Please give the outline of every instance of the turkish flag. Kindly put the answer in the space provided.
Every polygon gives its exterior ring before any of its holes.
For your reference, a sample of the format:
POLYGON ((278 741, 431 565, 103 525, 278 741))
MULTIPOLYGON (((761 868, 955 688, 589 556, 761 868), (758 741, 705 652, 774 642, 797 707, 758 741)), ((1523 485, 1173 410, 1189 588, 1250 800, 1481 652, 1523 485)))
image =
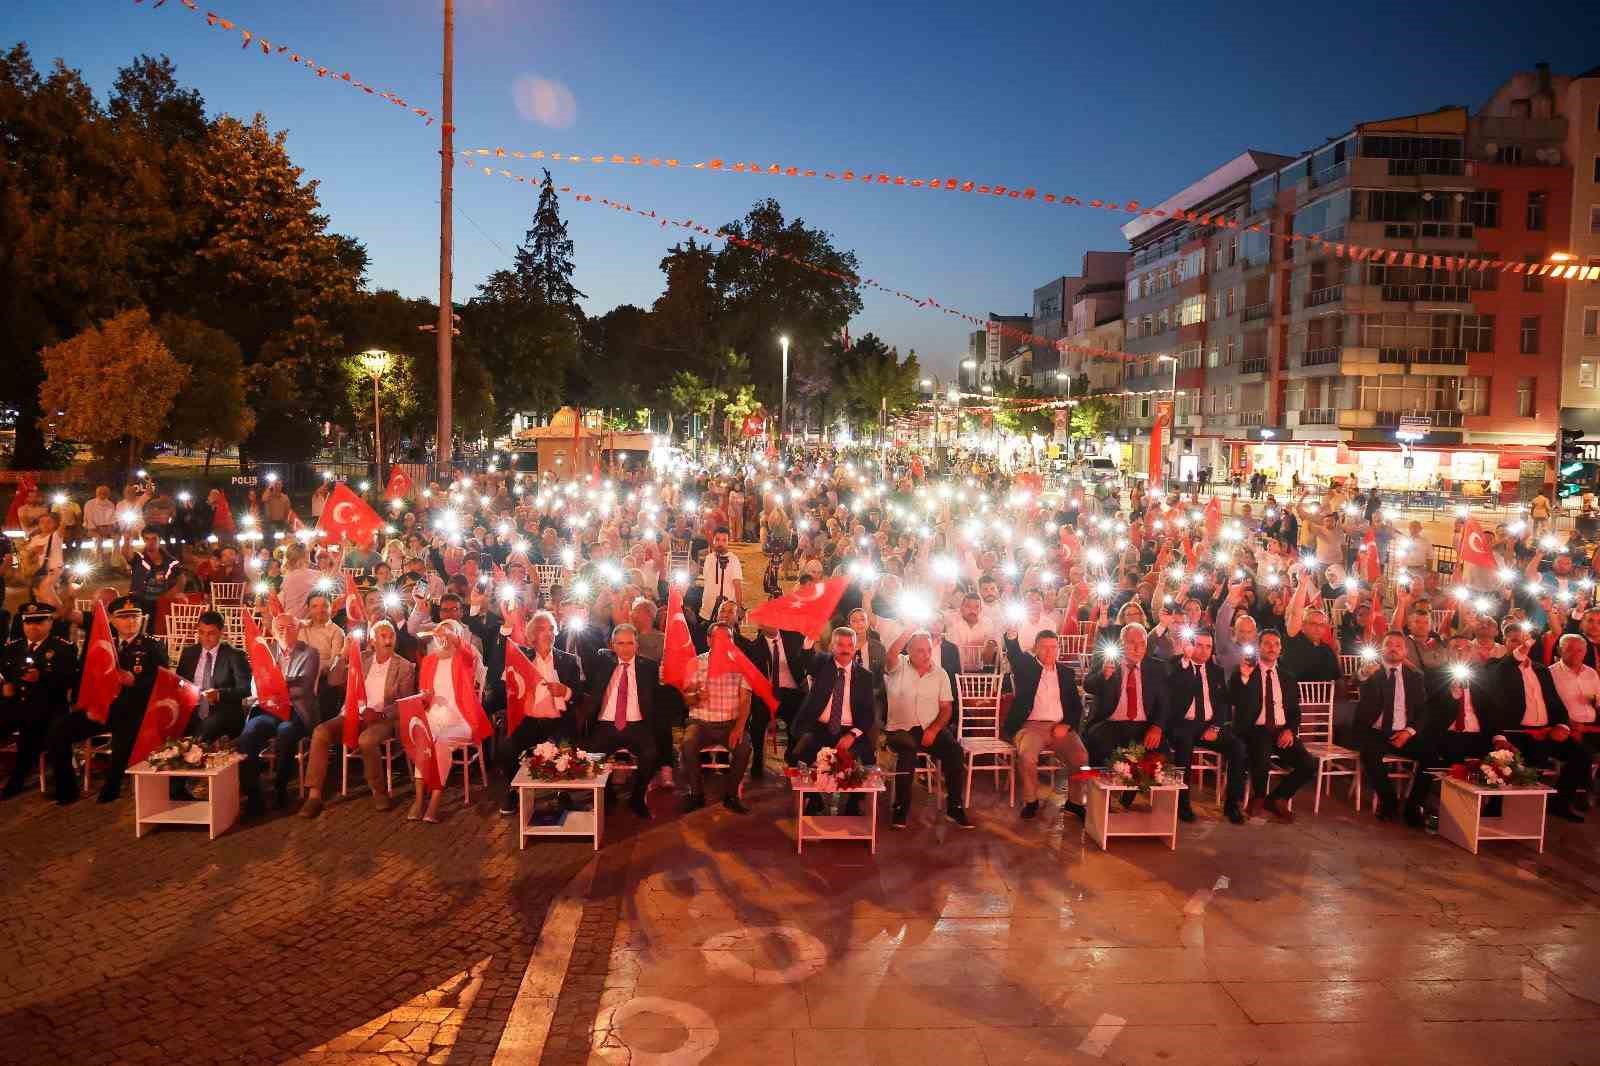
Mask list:
POLYGON ((351 622, 362 623, 366 621, 364 602, 360 594, 354 589, 352 576, 347 572, 344 576, 344 589, 346 618, 347 623, 351 622))
POLYGON ((751 623, 814 635, 829 620, 851 579, 848 575, 837 575, 824 582, 815 582, 807 587, 769 601, 750 612, 748 618, 751 623))
POLYGON ((366 688, 361 656, 360 640, 352 635, 344 646, 347 659, 346 687, 343 708, 343 725, 342 744, 347 749, 353 749, 357 746, 361 729, 360 709, 365 697, 366 688))
POLYGON ((186 731, 193 712, 202 695, 195 685, 181 678, 173 669, 164 667, 159 669, 128 761, 129 765, 136 765, 162 744, 183 735, 186 731))
POLYGON ((109 709, 122 687, 117 677, 118 660, 104 603, 97 599, 94 604, 93 621, 84 654, 83 670, 76 705, 93 721, 104 723, 108 721, 109 709))
MULTIPOLYGON (((474 681, 473 649, 470 644, 462 643, 448 660, 452 675, 452 684, 457 710, 472 730, 472 741, 479 744, 492 733, 492 727, 481 705, 474 681)), ((418 686, 419 691, 433 691, 437 668, 441 659, 435 654, 426 655, 420 664, 418 686)))
POLYGON ((317 527, 335 543, 345 540, 364 545, 384 524, 382 517, 343 482, 336 485, 327 500, 317 527))
POLYGON ((37 486, 33 479, 22 475, 17 482, 16 488, 5 516, 4 524, 6 529, 18 529, 21 525, 19 511, 31 494, 36 490, 37 486))
POLYGON ((505 666, 503 677, 505 682, 507 711, 506 722, 508 736, 516 730, 523 720, 532 710, 536 690, 541 678, 533 663, 515 640, 508 640, 505 649, 505 666))
POLYGON ((1205 534, 1208 539, 1215 539, 1220 532, 1222 521, 1220 502, 1218 497, 1213 496, 1206 505, 1203 515, 1205 534))
POLYGON ((1492 569, 1496 567, 1497 563, 1492 553, 1490 539, 1473 518, 1468 517, 1462 527, 1458 554, 1460 561, 1468 564, 1492 569))
MULTIPOLYGON (((427 716, 427 704, 419 693, 397 701, 399 734, 409 760, 420 773, 424 787, 437 791, 443 788, 442 768, 448 768, 448 761, 440 762, 441 754, 435 742, 427 716)), ((449 760, 449 752, 443 752, 443 759, 449 760)))
POLYGON ((1360 561, 1362 577, 1370 584, 1375 584, 1379 581, 1381 574, 1381 562, 1375 530, 1369 529, 1364 536, 1360 551, 1360 561))
POLYGON ((413 484, 410 478, 399 465, 395 463, 392 467, 384 495, 386 499, 403 499, 409 497, 413 491, 413 484))
POLYGON ((670 586, 666 626, 664 636, 664 648, 660 671, 661 682, 682 689, 688 685, 693 663, 696 657, 693 641, 683 607, 683 587, 674 580, 670 586))
POLYGON ((778 702, 769 679, 759 671, 743 652, 735 644, 725 630, 720 628, 713 631, 708 658, 707 678, 714 678, 736 672, 743 675, 755 694, 773 710, 777 710, 778 702))
POLYGON ((290 717, 292 706, 286 682, 280 666, 273 657, 268 639, 260 634, 251 611, 247 610, 242 613, 247 656, 250 666, 259 708, 284 721, 290 717))

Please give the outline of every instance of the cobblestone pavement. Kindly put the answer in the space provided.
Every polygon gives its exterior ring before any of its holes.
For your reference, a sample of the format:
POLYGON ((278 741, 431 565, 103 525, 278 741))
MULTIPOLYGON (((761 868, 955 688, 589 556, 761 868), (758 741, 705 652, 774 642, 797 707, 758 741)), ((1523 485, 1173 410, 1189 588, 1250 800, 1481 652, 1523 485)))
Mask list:
MULTIPOLYGON (((486 796, 464 811, 458 790, 448 795, 443 824, 407 823, 402 809, 378 813, 365 795, 331 803, 316 821, 280 815, 240 826, 213 842, 201 831, 168 828, 135 840, 131 795, 109 810, 88 800, 62 810, 31 792, 0 807, 0 1063, 415 1062, 490 1063, 550 899, 594 855, 587 842, 549 842, 518 852, 511 821, 494 813, 486 796)), ((622 835, 632 820, 620 816, 607 824, 622 835)))

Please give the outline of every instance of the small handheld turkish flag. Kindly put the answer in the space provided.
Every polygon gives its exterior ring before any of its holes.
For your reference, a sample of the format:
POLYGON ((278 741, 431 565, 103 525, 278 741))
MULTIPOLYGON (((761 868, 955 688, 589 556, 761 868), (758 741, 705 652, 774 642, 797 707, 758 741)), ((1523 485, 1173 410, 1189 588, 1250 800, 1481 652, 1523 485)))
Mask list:
POLYGON ((95 600, 90 634, 85 648, 82 673, 76 706, 84 711, 91 720, 103 723, 108 721, 110 707, 121 689, 117 676, 118 662, 114 643, 111 638, 109 619, 103 601, 95 600))
POLYGON ((385 499, 403 499, 412 495, 413 485, 411 479, 397 463, 392 467, 385 491, 385 499))
POLYGON ((317 527, 334 542, 347 539, 354 543, 363 544, 385 524, 380 516, 346 484, 341 482, 335 486, 326 503, 317 527))
POLYGON ((183 679, 172 668, 159 668, 128 762, 133 766, 144 760, 161 744, 184 735, 193 712, 199 703, 201 694, 195 685, 183 679))
POLYGON ((362 725, 360 709, 365 697, 366 686, 361 658, 361 647, 359 638, 351 636, 344 647, 347 660, 346 686, 342 712, 343 716, 342 744, 348 751, 357 748, 362 725))
POLYGON ((1220 502, 1218 497, 1213 496, 1207 504, 1203 512, 1204 528, 1207 539, 1215 539, 1220 531, 1222 520, 1220 502))
POLYGON ((683 588, 678 582, 673 581, 670 587, 666 626, 664 636, 664 648, 660 671, 661 682, 683 690, 688 685, 693 663, 696 656, 692 638, 683 608, 683 588))
POLYGON ((20 527, 21 523, 19 515, 21 508, 36 489, 36 484, 30 477, 22 476, 18 482, 5 516, 5 527, 9 529, 15 529, 20 527))
POLYGON ((708 678, 715 678, 730 673, 737 672, 743 675, 754 693, 773 710, 777 710, 778 702, 770 681, 734 643, 731 637, 720 628, 713 631, 708 656, 708 678))
POLYGON ((748 621, 758 625, 770 625, 778 629, 814 634, 829 620, 851 579, 848 575, 838 575, 823 582, 816 582, 757 607, 748 614, 748 621))
POLYGON ((1376 584, 1381 578, 1381 563, 1375 530, 1369 529, 1364 536, 1360 549, 1360 562, 1363 578, 1370 584, 1376 584))
POLYGON ((408 758, 421 775, 424 787, 436 791, 442 789, 442 776, 438 750, 427 717, 427 706, 422 696, 418 694, 399 700, 397 704, 400 737, 408 758))
POLYGON ((260 634, 250 610, 242 612, 247 654, 259 708, 286 722, 292 712, 292 706, 285 678, 278 663, 273 657, 268 638, 260 634))
POLYGON ((1459 553, 1459 560, 1471 565, 1494 569, 1497 565, 1491 549, 1490 539, 1473 518, 1468 517, 1462 525, 1459 553))
POLYGON ((505 665, 503 677, 505 683, 507 710, 506 724, 508 736, 515 731, 531 710, 540 677, 533 664, 515 640, 507 640, 505 648, 505 665))

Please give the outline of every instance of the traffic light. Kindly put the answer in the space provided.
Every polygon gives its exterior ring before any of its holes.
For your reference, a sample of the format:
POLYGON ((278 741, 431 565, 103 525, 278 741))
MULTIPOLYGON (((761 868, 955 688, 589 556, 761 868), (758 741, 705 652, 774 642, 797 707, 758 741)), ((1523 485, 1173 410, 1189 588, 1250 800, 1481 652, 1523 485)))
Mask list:
POLYGON ((1563 499, 1580 495, 1594 480, 1593 464, 1586 461, 1585 448, 1579 442, 1584 434, 1584 430, 1573 428, 1561 428, 1559 437, 1558 478, 1558 497, 1563 499))

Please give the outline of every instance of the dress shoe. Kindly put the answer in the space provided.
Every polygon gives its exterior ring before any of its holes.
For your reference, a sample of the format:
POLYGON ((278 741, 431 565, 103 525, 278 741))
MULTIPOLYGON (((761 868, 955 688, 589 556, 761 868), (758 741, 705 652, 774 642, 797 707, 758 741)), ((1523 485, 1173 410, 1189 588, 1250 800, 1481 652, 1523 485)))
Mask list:
POLYGON ((394 800, 386 793, 380 792, 375 794, 374 805, 377 810, 381 812, 385 812, 394 808, 394 800))
POLYGON ((1404 816, 1407 825, 1414 828, 1423 828, 1426 822, 1425 813, 1422 807, 1414 805, 1410 805, 1405 809, 1404 816))
POLYGON ((273 805, 275 809, 282 809, 288 806, 288 793, 286 788, 276 788, 273 794, 273 805))
POLYGON ((1245 824, 1246 820, 1245 816, 1237 804, 1228 804, 1224 810, 1224 815, 1230 823, 1237 825, 1245 824))
POLYGON ((1040 805, 1038 801, 1031 801, 1023 805, 1020 816, 1024 819, 1033 819, 1037 817, 1040 805))
POLYGON ((1192 822, 1196 820, 1196 816, 1191 804, 1187 803, 1180 803, 1178 810, 1178 818, 1184 822, 1192 822))
POLYGON ((1062 810, 1074 815, 1080 820, 1086 820, 1086 805, 1069 801, 1062 802, 1062 810))
POLYGON ((899 807, 893 809, 891 816, 891 828, 896 829, 904 829, 908 827, 909 813, 907 809, 899 807))
POLYGON ((1552 815, 1574 823, 1581 823, 1585 821, 1584 816, 1573 808, 1566 799, 1559 796, 1551 800, 1549 810, 1552 815))
POLYGON ((1590 798, 1588 794, 1584 792, 1579 792, 1571 797, 1570 805, 1576 810, 1580 812, 1587 812, 1590 808, 1590 798))
POLYGON ((730 794, 724 797, 722 804, 725 808, 737 814, 743 815, 750 813, 748 808, 737 795, 730 794))
POLYGON ((499 803, 499 814, 507 816, 514 816, 517 812, 517 799, 508 792, 507 796, 499 803))
POLYGON ((312 796, 307 798, 302 804, 299 813, 303 818, 315 818, 321 812, 323 805, 320 798, 312 796))
POLYGON ((970 830, 978 828, 967 816, 964 810, 960 808, 948 809, 946 815, 946 819, 960 828, 970 830))
POLYGON ((643 820, 650 820, 652 815, 644 799, 641 797, 630 800, 629 806, 634 815, 643 820))
POLYGON ((705 800, 703 795, 691 793, 685 796, 682 805, 682 809, 684 813, 692 812, 700 809, 705 806, 705 800))
POLYGON ((1264 804, 1266 810, 1279 820, 1288 823, 1293 823, 1295 814, 1288 808, 1286 801, 1268 797, 1264 804))

